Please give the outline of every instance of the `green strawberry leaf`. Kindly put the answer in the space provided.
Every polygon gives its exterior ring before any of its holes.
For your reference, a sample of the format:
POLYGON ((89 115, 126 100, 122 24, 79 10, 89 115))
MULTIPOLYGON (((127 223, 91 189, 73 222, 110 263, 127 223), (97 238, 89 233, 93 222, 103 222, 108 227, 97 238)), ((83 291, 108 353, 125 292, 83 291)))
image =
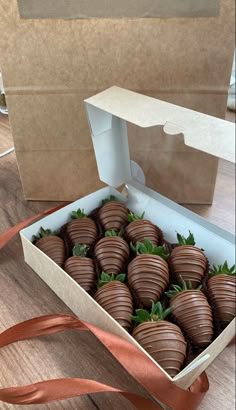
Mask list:
POLYGON ((133 252, 136 253, 136 247, 132 244, 134 243, 130 242, 130 247, 133 252))
POLYGON ((142 220, 144 216, 145 212, 145 211, 140 215, 136 214, 132 212, 131 211, 129 215, 128 213, 128 222, 130 222, 130 223, 138 220, 142 220))
POLYGON ((87 245, 83 244, 84 245, 76 244, 75 244, 72 250, 72 252, 73 256, 77 256, 86 257, 87 254, 89 250, 89 247, 87 245))
POLYGON ((178 245, 180 246, 185 245, 190 245, 195 246, 195 241, 193 233, 192 234, 190 230, 189 232, 189 236, 187 238, 182 235, 178 233, 177 234, 178 245))
POLYGON ((184 237, 178 233, 177 234, 177 238, 179 245, 184 245, 185 244, 184 241, 184 237))
POLYGON ((126 274, 121 273, 121 274, 116 275, 113 273, 110 275, 104 272, 102 272, 101 275, 101 277, 98 282, 98 288, 99 288, 108 283, 113 281, 117 281, 124 282, 125 280, 126 274))
POLYGON ((151 317, 151 321, 157 321, 164 320, 167 315, 171 312, 172 308, 169 307, 168 309, 164 310, 163 309, 161 302, 159 301, 156 303, 155 303, 152 301, 151 317))
POLYGON ((160 302, 154 303, 152 300, 152 306, 150 314, 147 310, 142 309, 138 309, 134 312, 136 312, 136 316, 131 316, 131 319, 137 323, 141 323, 149 321, 155 322, 156 321, 164 320, 165 317, 171 312, 172 308, 169 307, 169 308, 165 310, 164 311, 160 302))
POLYGON ((44 237, 49 236, 57 236, 58 234, 58 232, 56 231, 52 231, 49 229, 45 229, 42 227, 41 226, 38 234, 39 235, 33 235, 32 238, 32 242, 35 242, 44 237))
POLYGON ((147 310, 141 309, 137 309, 136 312, 137 317, 141 320, 139 321, 142 322, 149 321, 150 319, 150 315, 147 310))
POLYGON ((132 241, 130 244, 131 248, 137 255, 144 254, 148 254, 157 255, 161 257, 165 260, 169 257, 169 254, 167 253, 164 245, 163 246, 159 246, 153 245, 151 241, 149 239, 145 238, 144 243, 139 241, 137 241, 135 247, 132 243, 132 241))
POLYGON ((138 255, 147 253, 147 249, 143 243, 138 241, 136 244, 137 253, 138 255))
POLYGON ((119 281, 123 283, 125 282, 126 274, 120 273, 122 274, 119 274, 117 275, 115 280, 119 281))
POLYGON ((119 200, 113 195, 110 195, 110 196, 106 198, 101 201, 101 206, 103 206, 107 203, 117 201, 119 200))
POLYGON ((235 264, 230 267, 228 266, 228 262, 226 261, 221 265, 217 265, 217 266, 213 264, 212 268, 209 273, 209 275, 210 277, 215 276, 221 274, 226 274, 230 276, 236 276, 235 266, 236 266, 235 264))
POLYGON ((113 231, 115 230, 109 230, 111 231, 106 231, 105 233, 105 237, 109 237, 114 236, 122 237, 123 236, 121 231, 119 232, 113 231))
POLYGON ((165 319, 171 312, 173 308, 174 307, 170 307, 168 308, 163 312, 162 319, 165 319))
MULTIPOLYGON (((181 278, 182 286, 177 285, 173 284, 171 289, 164 293, 168 296, 167 297, 171 299, 179 293, 186 291, 191 291, 192 289, 192 284, 189 280, 188 285, 186 283, 180 275, 181 278)), ((202 286, 200 285, 196 290, 200 290, 202 286)))
POLYGON ((78 219, 82 218, 87 217, 87 214, 84 213, 84 209, 81 210, 80 208, 76 211, 72 211, 71 214, 71 219, 78 219))
POLYGON ((130 317, 132 321, 133 321, 138 324, 142 323, 143 322, 141 318, 138 316, 131 315, 130 317))

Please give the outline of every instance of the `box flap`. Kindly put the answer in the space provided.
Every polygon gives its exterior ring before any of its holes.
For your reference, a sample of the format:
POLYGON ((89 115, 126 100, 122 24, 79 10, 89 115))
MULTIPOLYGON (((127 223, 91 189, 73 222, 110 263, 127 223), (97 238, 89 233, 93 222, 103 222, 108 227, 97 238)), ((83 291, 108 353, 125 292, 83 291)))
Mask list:
POLYGON ((97 161, 100 179, 113 187, 117 187, 129 181, 131 177, 130 161, 126 121, 144 128, 162 125, 165 132, 172 135, 183 133, 185 144, 191 147, 229 161, 235 162, 235 124, 227 121, 191 110, 146 96, 114 86, 96 95, 85 100, 86 107, 97 161))

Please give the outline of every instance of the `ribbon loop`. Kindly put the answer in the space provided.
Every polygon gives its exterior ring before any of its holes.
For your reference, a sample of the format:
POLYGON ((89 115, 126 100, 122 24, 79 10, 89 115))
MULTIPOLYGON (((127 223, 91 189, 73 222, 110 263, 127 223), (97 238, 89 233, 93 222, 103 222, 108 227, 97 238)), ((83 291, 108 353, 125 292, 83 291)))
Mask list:
MULTIPOLYGON (((77 318, 69 315, 48 315, 32 319, 18 324, 8 329, 0 334, 0 347, 3 347, 11 343, 33 337, 52 334, 69 329, 86 330, 90 330, 110 352, 113 356, 124 368, 134 378, 158 401, 175 410, 192 410, 196 409, 204 394, 208 389, 208 381, 205 375, 199 378, 192 386, 191 391, 186 391, 177 386, 140 350, 135 346, 128 342, 116 336, 77 318)), ((154 404, 152 400, 147 399, 140 395, 135 395, 129 391, 124 391, 86 379, 58 379, 15 388, 0 389, 0 400, 4 400, 14 404, 22 404, 27 403, 21 401, 28 400, 27 404, 34 403, 39 399, 44 400, 39 403, 46 403, 49 401, 62 399, 62 393, 60 387, 63 380, 64 386, 65 398, 98 392, 112 391, 121 393, 125 397, 129 399, 140 410, 144 410, 148 409, 153 410, 160 409, 159 404, 154 404)))
POLYGON ((37 219, 43 217, 41 216, 46 216, 64 207, 70 203, 71 202, 67 203, 64 203, 57 206, 44 211, 38 214, 34 215, 12 227, 7 231, 0 235, 0 250, 5 246, 6 246, 9 241, 21 230, 25 228, 25 227, 33 222, 37 219))
POLYGON ((0 390, 0 400, 12 404, 19 404, 23 405, 32 404, 39 404, 48 403, 54 401, 68 399, 73 397, 86 395, 89 394, 108 392, 119 393, 129 400, 138 410, 159 410, 162 408, 150 400, 134 393, 125 391, 114 387, 91 380, 76 378, 69 378, 65 379, 58 379, 45 381, 25 386, 8 388, 0 390))
POLYGON ((0 334, 0 347, 22 340, 40 336, 48 335, 57 333, 62 331, 75 329, 80 330, 88 330, 88 328, 80 321, 76 318, 70 315, 59 315, 55 314, 53 315, 48 315, 39 317, 25 321, 14 326, 6 330, 0 334))

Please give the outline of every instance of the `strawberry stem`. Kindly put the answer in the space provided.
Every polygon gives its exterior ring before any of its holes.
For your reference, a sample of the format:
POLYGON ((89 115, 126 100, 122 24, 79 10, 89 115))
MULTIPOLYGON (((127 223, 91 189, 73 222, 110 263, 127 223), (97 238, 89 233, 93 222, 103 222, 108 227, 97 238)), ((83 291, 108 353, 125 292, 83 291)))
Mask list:
MULTIPOLYGON (((182 286, 176 285, 172 285, 172 287, 173 289, 166 292, 165 293, 170 299, 177 295, 178 294, 185 291, 189 291, 193 290, 192 286, 191 280, 190 282, 189 280, 188 284, 184 281, 182 277, 181 278, 182 286)), ((198 290, 200 291, 202 287, 202 285, 201 285, 195 289, 194 290, 198 290)))
POLYGON ((143 309, 138 309, 134 312, 136 312, 136 316, 131 316, 131 319, 135 322, 139 324, 139 323, 148 322, 154 322, 163 320, 169 315, 172 310, 171 306, 165 310, 164 311, 160 301, 156 303, 155 304, 152 300, 152 308, 150 314, 147 310, 143 309))
POLYGON ((106 231, 105 233, 105 237, 109 237, 114 236, 122 237, 123 236, 121 231, 119 232, 113 231, 115 230, 109 230, 111 231, 106 231))
POLYGON ((82 218, 87 217, 87 214, 84 213, 84 209, 81 210, 80 208, 76 211, 72 211, 71 214, 71 219, 78 219, 82 218))
POLYGON ((168 258, 169 254, 166 253, 166 250, 164 244, 163 246, 159 246, 153 245, 151 241, 145 237, 144 242, 141 242, 137 241, 135 247, 132 242, 130 242, 130 246, 133 252, 134 252, 138 255, 144 254, 148 254, 157 255, 161 257, 166 260, 168 258))
POLYGON ((121 273, 117 275, 116 276, 113 272, 111 275, 107 274, 104 272, 101 273, 101 278, 99 280, 98 284, 98 288, 100 288, 106 284, 113 281, 119 281, 123 283, 125 282, 125 280, 126 274, 121 273))
POLYGON ((192 234, 190 230, 189 232, 189 236, 187 238, 182 235, 178 233, 177 234, 177 238, 179 246, 186 245, 190 245, 195 246, 195 240, 193 234, 193 232, 192 234))
POLYGON ((230 276, 236 276, 235 264, 230 267, 229 268, 228 263, 225 259, 225 262, 221 265, 214 265, 209 273, 209 275, 210 277, 219 275, 220 274, 226 274, 230 276))
POLYGON ((89 250, 89 247, 87 245, 83 244, 84 245, 76 244, 75 244, 72 250, 73 256, 75 256, 86 257, 89 250))
POLYGON ((131 222, 141 220, 143 219, 145 212, 145 211, 140 215, 136 214, 132 212, 131 211, 128 215, 128 222, 131 222))
POLYGON ((101 206, 103 206, 107 203, 117 201, 119 200, 113 195, 110 195, 110 196, 106 198, 101 201, 101 206))
POLYGON ((57 236, 58 234, 58 232, 54 231, 49 230, 51 229, 44 229, 42 226, 39 231, 38 235, 33 235, 32 238, 32 242, 35 242, 44 237, 49 236, 57 236))

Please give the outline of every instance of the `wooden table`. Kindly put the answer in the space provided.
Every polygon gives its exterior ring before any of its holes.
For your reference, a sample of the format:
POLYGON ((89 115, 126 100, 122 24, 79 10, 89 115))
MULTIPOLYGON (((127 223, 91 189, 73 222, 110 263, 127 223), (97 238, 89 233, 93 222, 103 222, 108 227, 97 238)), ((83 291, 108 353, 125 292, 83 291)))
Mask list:
MULTIPOLYGON (((123 388, 129 387, 135 392, 143 392, 142 388, 133 380, 92 335, 82 332, 69 331, 62 334, 21 342, 11 346, 3 348, 0 353, 0 387, 28 384, 45 379, 64 377, 81 377, 94 379, 123 388)), ((72 313, 65 305, 24 262, 20 240, 18 235, 0 252, 0 332, 18 322, 40 315, 54 313, 72 313)), ((25 201, 23 197, 22 190, 14 152, 0 159, 0 234, 19 222, 32 215, 54 206, 57 203, 25 201)), ((232 410, 234 406, 234 345, 223 351, 207 371, 210 383, 210 389, 200 407, 201 410, 232 410)), ((234 231, 234 170, 233 165, 222 161, 219 168, 214 202, 212 206, 187 206, 192 210, 230 231, 234 231)), ((14 406, 0 403, 0 409, 39 409, 114 410, 130 410, 134 407, 125 399, 115 394, 109 394, 104 395, 98 394, 81 398, 77 398, 47 405, 33 406, 14 406)), ((7 118, 0 115, 0 153, 13 145, 7 118)))

